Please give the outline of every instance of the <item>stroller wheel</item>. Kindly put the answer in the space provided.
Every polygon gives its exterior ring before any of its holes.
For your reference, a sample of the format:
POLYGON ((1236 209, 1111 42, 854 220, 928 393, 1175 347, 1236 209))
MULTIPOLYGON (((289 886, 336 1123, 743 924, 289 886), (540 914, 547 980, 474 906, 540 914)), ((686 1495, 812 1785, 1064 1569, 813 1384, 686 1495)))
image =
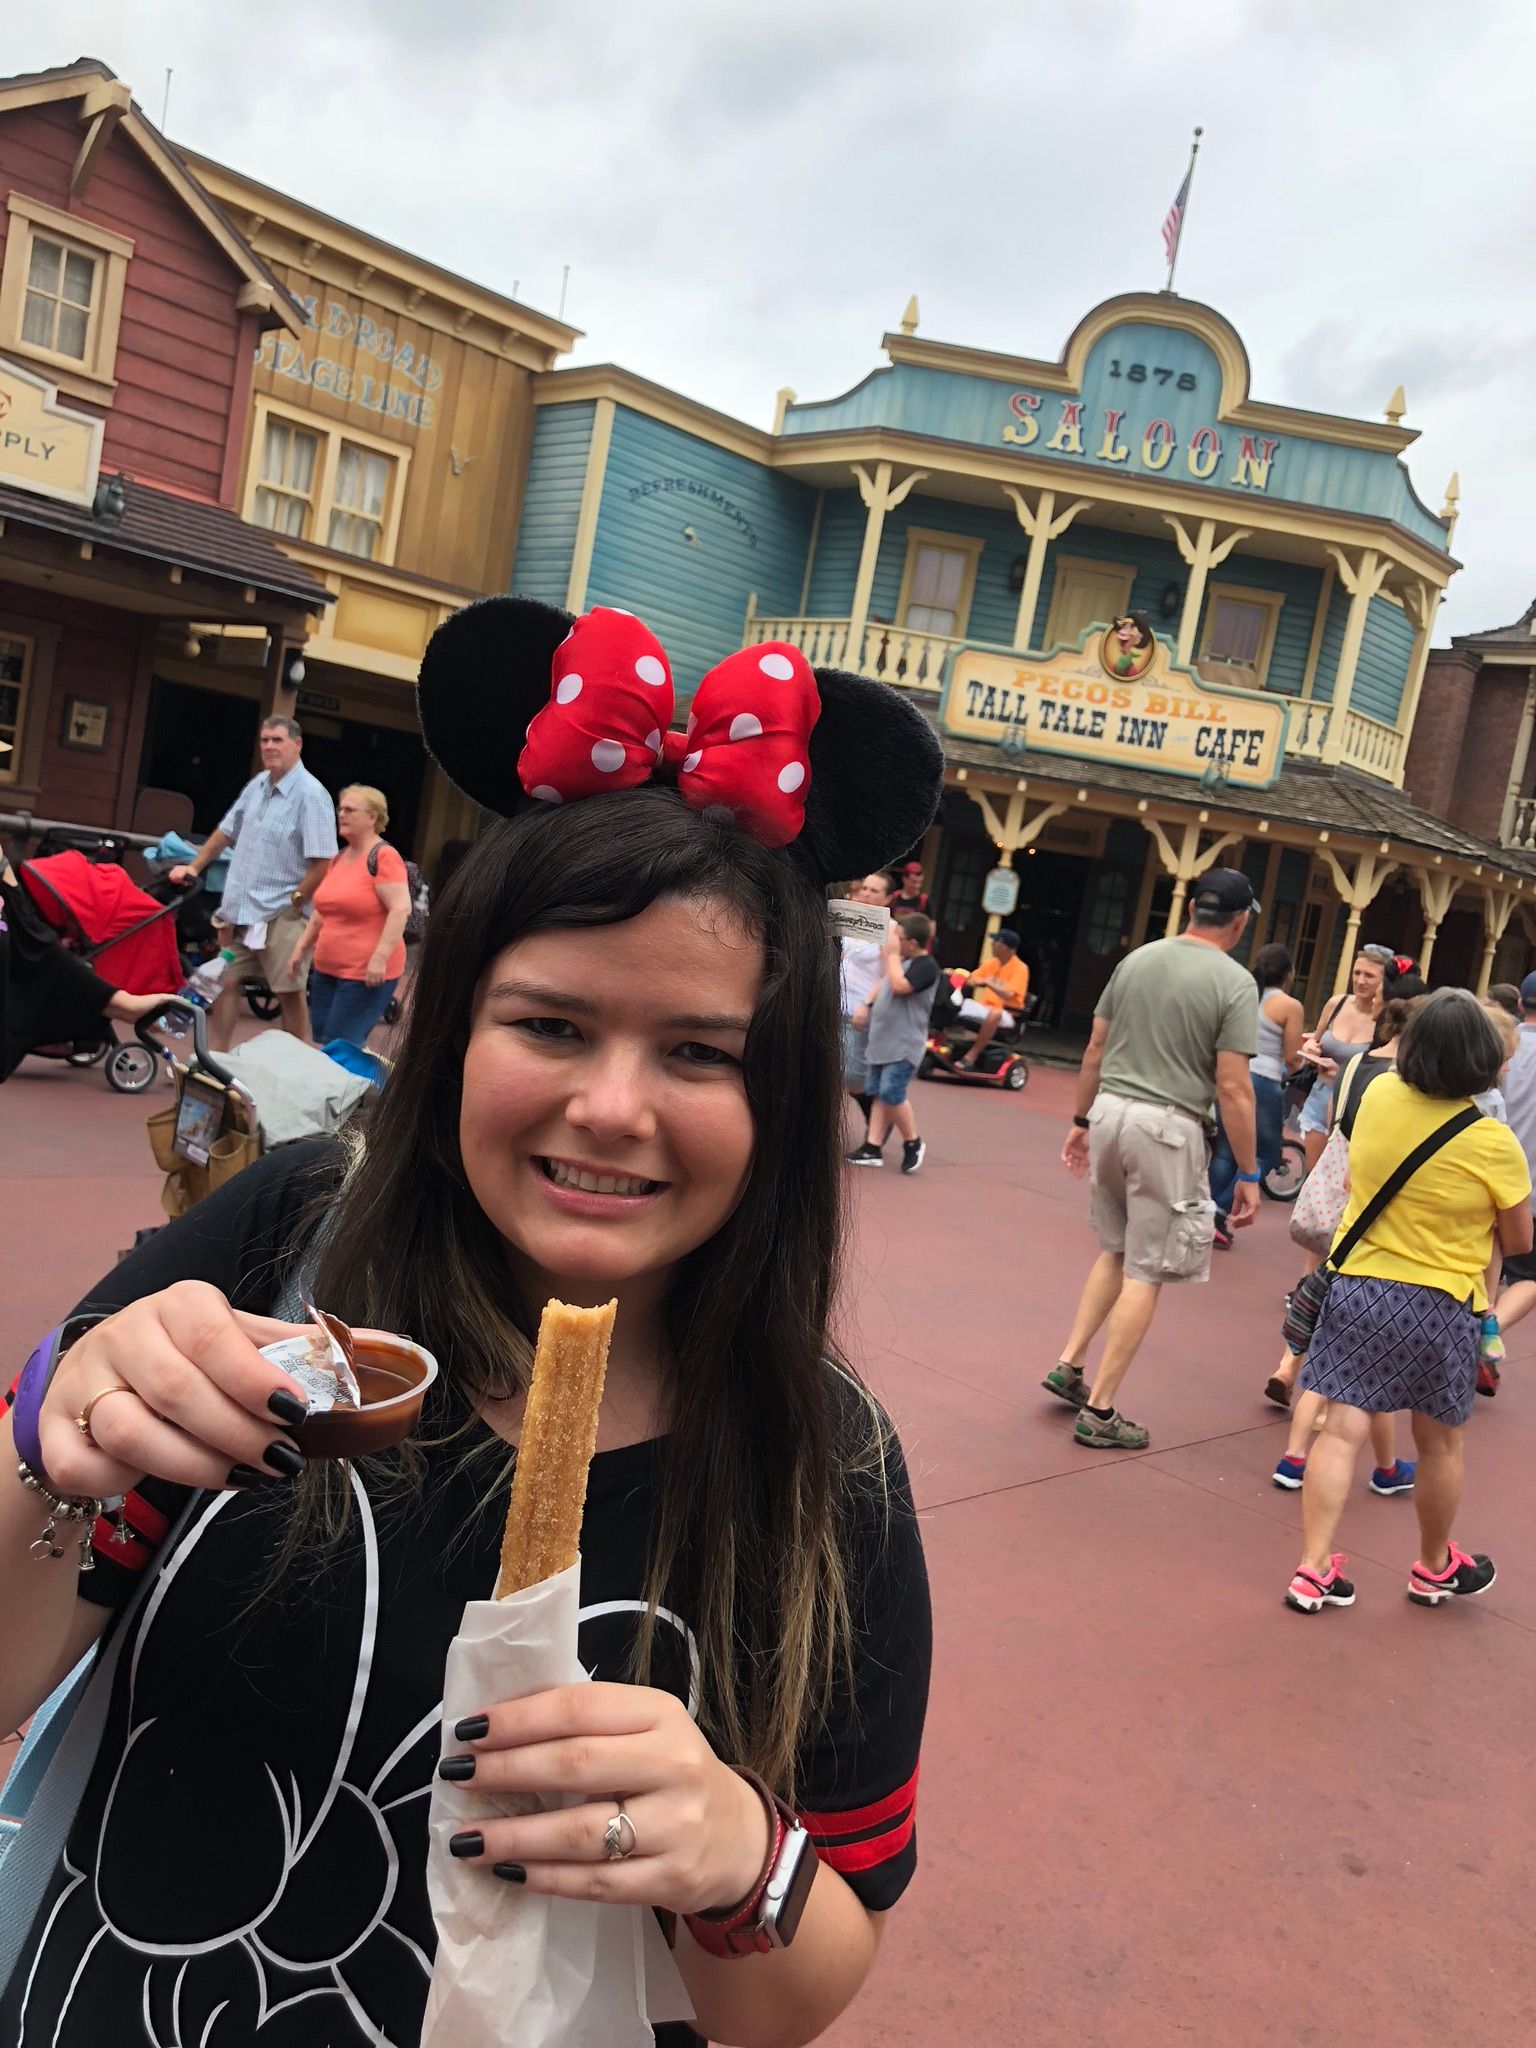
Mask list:
POLYGON ((1009 1069, 1004 1082, 1005 1088, 1014 1092, 1022 1091, 1028 1083, 1029 1071, 1026 1063, 1022 1057, 1018 1057, 1009 1069))
POLYGON ((156 1076, 157 1062, 154 1054, 144 1045, 131 1041, 117 1046, 106 1062, 105 1075, 109 1086, 119 1093, 138 1093, 150 1086, 156 1076))
POLYGON ((401 1006, 397 997, 392 997, 383 1014, 382 1022, 388 1026, 392 1026, 398 1023, 402 1014, 401 1006))
POLYGON ((112 1038, 105 1037, 93 1044, 77 1043, 66 1056, 66 1065, 77 1068, 88 1068, 99 1063, 111 1049, 114 1042, 112 1038))
POLYGON ((281 1015, 281 1003, 278 997, 263 986, 254 986, 247 984, 244 990, 246 1002, 252 1014, 262 1021, 273 1021, 281 1015))

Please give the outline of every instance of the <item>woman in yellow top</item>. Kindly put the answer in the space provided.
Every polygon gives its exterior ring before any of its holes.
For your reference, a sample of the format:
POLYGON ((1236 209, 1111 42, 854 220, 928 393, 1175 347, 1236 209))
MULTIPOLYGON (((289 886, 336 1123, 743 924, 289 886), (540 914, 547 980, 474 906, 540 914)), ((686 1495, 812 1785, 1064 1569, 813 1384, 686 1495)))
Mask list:
MULTIPOLYGON (((1307 1461, 1303 1495, 1304 1554, 1285 1599, 1302 1612, 1353 1604, 1355 1590, 1331 1546, 1372 1415, 1409 1409, 1419 1460, 1415 1496, 1422 1548, 1406 1589, 1423 1606, 1487 1590, 1497 1576, 1491 1559, 1461 1551, 1450 1538, 1464 1478, 1461 1430, 1473 1409, 1480 1315, 1486 1305, 1484 1277, 1493 1238, 1511 1255, 1532 1245, 1531 1179, 1523 1151, 1510 1129, 1485 1116, 1429 1157, 1375 1220, 1328 1291, 1302 1377, 1302 1387, 1328 1401, 1325 1423, 1307 1461)), ((1350 1144, 1351 1194, 1336 1243, 1408 1155, 1497 1080, 1505 1058, 1502 1042, 1477 1000, 1464 990, 1442 989, 1423 999, 1399 1040, 1395 1073, 1378 1078, 1361 1101, 1350 1144)))

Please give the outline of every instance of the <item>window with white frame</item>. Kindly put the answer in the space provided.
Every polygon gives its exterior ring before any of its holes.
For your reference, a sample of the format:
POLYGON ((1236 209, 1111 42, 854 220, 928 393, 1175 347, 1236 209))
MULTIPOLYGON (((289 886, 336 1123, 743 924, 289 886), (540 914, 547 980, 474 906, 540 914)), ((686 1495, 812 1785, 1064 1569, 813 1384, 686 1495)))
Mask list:
POLYGON ((22 734, 30 669, 31 642, 19 636, 0 634, 0 741, 7 744, 11 751, 0 751, 0 783, 16 780, 19 770, 22 734))
POLYGON ((379 556, 394 464, 390 457, 350 441, 343 441, 339 450, 329 519, 328 544, 333 548, 371 561, 379 556))
POLYGON ((909 532, 897 623, 910 631, 956 639, 965 632, 982 541, 913 528, 909 532))
POLYGON ((314 493, 318 479, 321 436, 277 415, 266 416, 259 463, 259 482, 253 498, 253 517, 256 523, 294 538, 305 538, 311 529, 314 493))
POLYGON ((84 362, 88 356, 91 319, 96 295, 98 259, 86 251, 36 231, 32 237, 21 328, 21 340, 40 348, 84 362))
POLYGON ((1209 595, 1202 644, 1197 659, 1202 669, 1213 667, 1239 672, 1238 680, 1262 685, 1267 675, 1283 598, 1277 593, 1214 584, 1209 595))

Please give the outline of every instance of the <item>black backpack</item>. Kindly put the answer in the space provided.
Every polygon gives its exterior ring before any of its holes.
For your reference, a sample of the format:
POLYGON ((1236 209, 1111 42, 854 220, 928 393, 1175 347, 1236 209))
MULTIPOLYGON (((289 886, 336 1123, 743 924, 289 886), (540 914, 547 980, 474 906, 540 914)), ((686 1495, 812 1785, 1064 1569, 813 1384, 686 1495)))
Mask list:
MULTIPOLYGON (((407 945, 415 944, 422 938, 429 910, 430 889, 415 861, 406 859, 407 882, 411 909, 401 937, 407 945)), ((377 881, 381 841, 371 849, 367 857, 367 866, 370 877, 377 881)))

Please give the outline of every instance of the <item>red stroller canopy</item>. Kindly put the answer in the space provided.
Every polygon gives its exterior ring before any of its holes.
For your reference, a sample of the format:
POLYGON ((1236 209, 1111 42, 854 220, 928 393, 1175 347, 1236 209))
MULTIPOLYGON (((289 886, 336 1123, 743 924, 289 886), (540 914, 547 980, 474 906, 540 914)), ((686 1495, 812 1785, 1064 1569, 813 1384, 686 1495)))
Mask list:
POLYGON ((183 980, 174 927, 174 905, 162 905, 134 884, 119 865, 92 863, 76 849, 21 864, 19 876, 42 917, 85 957, 98 975, 125 992, 144 995, 175 991, 183 980))

